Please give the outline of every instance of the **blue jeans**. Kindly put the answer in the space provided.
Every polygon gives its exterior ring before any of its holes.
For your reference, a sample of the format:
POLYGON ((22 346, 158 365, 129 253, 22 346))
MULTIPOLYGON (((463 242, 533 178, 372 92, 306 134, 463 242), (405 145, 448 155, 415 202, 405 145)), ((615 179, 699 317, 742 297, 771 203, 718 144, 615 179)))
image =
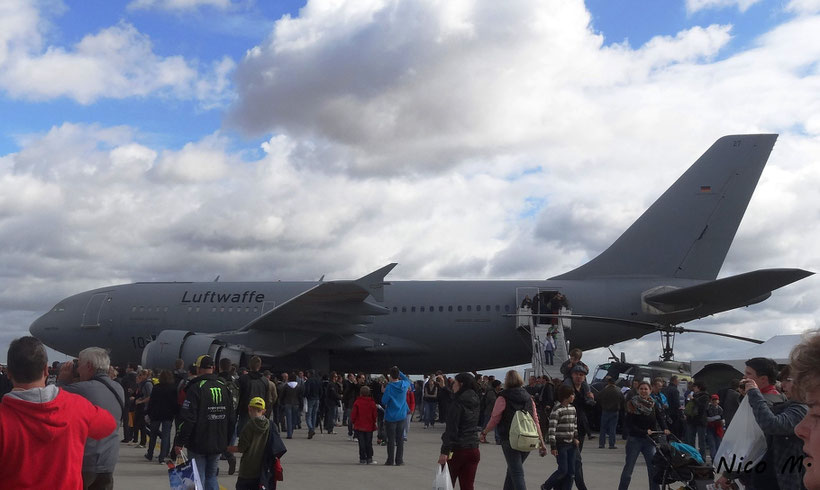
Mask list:
POLYGON ((690 445, 697 448, 703 460, 706 461, 706 449, 707 445, 706 434, 706 427, 689 423, 686 426, 687 431, 686 436, 686 442, 690 445), (697 447, 695 443, 697 437, 697 447))
POLYGON ((526 490, 526 485, 524 477, 524 472, 523 463, 531 453, 517 450, 510 447, 508 440, 503 440, 501 446, 506 461, 507 467, 503 490, 526 490))
POLYGON ((574 444, 561 444, 557 446, 558 454, 556 458, 558 467, 542 485, 547 488, 558 488, 564 490, 571 490, 573 485, 574 476, 576 461, 577 451, 574 444))
POLYGON ((619 411, 602 411, 601 418, 600 427, 599 447, 604 447, 607 436, 609 440, 609 447, 611 448, 615 447, 616 433, 616 428, 619 415, 619 411))
POLYGON ((160 462, 168 456, 170 448, 170 436, 171 428, 173 424, 173 420, 161 420, 153 421, 152 419, 150 426, 151 435, 150 438, 147 452, 149 459, 153 459, 153 452, 156 445, 157 434, 161 432, 161 441, 160 452, 158 458, 160 462))
POLYGON ((423 404, 423 408, 422 417, 425 424, 425 427, 434 425, 435 421, 435 418, 437 402, 436 400, 429 401, 424 399, 423 404))
POLYGON ((208 455, 195 453, 189 450, 188 451, 188 456, 195 461, 199 475, 204 487, 204 490, 219 490, 219 485, 217 479, 218 469, 218 465, 220 454, 210 454, 208 455))
POLYGON ((308 399, 307 404, 308 414, 307 412, 306 423, 307 427, 310 432, 314 432, 316 424, 318 412, 319 405, 320 399, 308 399))
POLYGON ((653 481, 653 470, 652 459, 656 450, 655 446, 649 436, 644 436, 638 437, 630 435, 626 444, 626 453, 625 464, 620 479, 618 490, 627 490, 631 481, 631 477, 639 454, 643 454, 646 463, 649 481, 649 490, 659 490, 659 485, 653 481))
POLYGON ((292 438, 294 428, 298 420, 299 409, 299 405, 285 405, 286 426, 287 438, 292 438))
POLYGON ((706 439, 709 450, 710 456, 713 462, 715 459, 715 455, 718 449, 721 442, 721 438, 717 434, 714 429, 708 426, 706 435, 706 439))

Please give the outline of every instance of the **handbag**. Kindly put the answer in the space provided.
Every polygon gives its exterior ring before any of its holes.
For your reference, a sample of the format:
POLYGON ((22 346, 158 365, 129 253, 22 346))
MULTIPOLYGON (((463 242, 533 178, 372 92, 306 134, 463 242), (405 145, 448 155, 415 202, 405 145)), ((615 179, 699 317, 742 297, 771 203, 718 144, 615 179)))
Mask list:
POLYGON ((168 470, 170 486, 171 490, 205 490, 194 460, 188 460, 181 452, 180 456, 183 462, 174 466, 168 470))
POLYGON ((766 439, 762 430, 755 420, 753 412, 747 397, 744 397, 739 406, 731 423, 727 429, 714 458, 713 465, 718 472, 725 471, 735 473, 744 471, 748 468, 753 468, 764 456, 767 449, 766 439))
POLYGON ((453 490, 453 486, 452 481, 450 477, 448 465, 446 463, 443 465, 436 464, 437 469, 433 484, 433 490, 453 490))

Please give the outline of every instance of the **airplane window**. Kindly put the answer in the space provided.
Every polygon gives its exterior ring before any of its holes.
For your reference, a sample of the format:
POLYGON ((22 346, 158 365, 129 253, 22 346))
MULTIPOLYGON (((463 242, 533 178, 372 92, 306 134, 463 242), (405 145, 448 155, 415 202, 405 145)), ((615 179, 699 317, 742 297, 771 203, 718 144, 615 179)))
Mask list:
POLYGON ((505 312, 509 312, 510 310, 510 306, 508 305, 504 305, 504 308, 505 312))
POLYGON ((136 306, 132 306, 132 312, 136 312, 137 308, 136 306))
POLYGON ((225 311, 225 307, 223 306, 224 307, 220 307, 220 312, 224 312, 225 311))
POLYGON ((496 312, 500 312, 500 305, 495 305, 495 310, 496 312))
POLYGON ((415 312, 416 311, 416 307, 414 306, 412 307, 411 308, 411 312, 415 312))
POLYGON ((216 312, 216 307, 212 307, 212 312, 216 312))
POLYGON ((426 311, 425 310, 425 307, 423 306, 421 306, 419 311, 422 312, 426 311))
POLYGON ((472 311, 472 309, 471 305, 467 305, 466 310, 467 311, 472 311))
POLYGON ((149 306, 146 310, 147 312, 151 312, 152 310, 151 306, 150 308, 149 306))
POLYGON ((398 307, 396 307, 394 306, 392 310, 394 313, 398 312, 398 307))
POLYGON ((448 311, 451 312, 453 311, 453 306, 448 306, 448 311))
POLYGON ((462 306, 458 305, 460 306, 457 306, 457 309, 459 312, 462 311, 462 306))
POLYGON ((406 313, 407 311, 406 307, 402 307, 402 313, 406 313))
POLYGON ((198 305, 196 308, 196 312, 200 312, 200 308, 198 305))
POLYGON ((491 310, 491 306, 490 305, 486 305, 485 311, 489 311, 488 312, 491 310))
POLYGON ((434 312, 434 306, 430 306, 429 309, 430 312, 434 312))
POLYGON ((480 312, 481 310, 481 305, 477 305, 476 307, 476 311, 480 312))
POLYGON ((233 307, 228 307, 227 311, 230 312, 234 311, 232 309, 232 308, 233 307))
POLYGON ((258 310, 258 308, 256 307, 255 308, 254 306, 253 311, 255 314, 258 310))
POLYGON ((163 311, 166 312, 168 311, 168 307, 167 306, 163 308, 163 311))
POLYGON ((139 311, 142 312, 143 312, 145 308, 143 307, 145 306, 141 306, 139 311))
MULTIPOLYGON (((190 306, 188 306, 187 309, 188 312, 191 312, 192 311, 192 307, 190 306)), ((150 307, 149 310, 150 312, 150 307)))
POLYGON ((443 306, 439 306, 438 309, 439 312, 443 312, 444 311, 444 307, 443 306))
POLYGON ((160 309, 162 309, 158 306, 156 306, 154 311, 159 312, 160 312, 160 309))
POLYGON ((245 307, 245 311, 247 314, 250 310, 250 307, 245 307))

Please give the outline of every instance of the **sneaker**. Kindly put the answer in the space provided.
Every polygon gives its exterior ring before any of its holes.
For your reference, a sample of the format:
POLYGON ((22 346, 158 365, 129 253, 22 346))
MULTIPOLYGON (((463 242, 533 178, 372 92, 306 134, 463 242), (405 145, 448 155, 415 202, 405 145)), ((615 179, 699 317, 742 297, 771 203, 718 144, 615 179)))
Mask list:
POLYGON ((354 436, 352 440, 355 442, 358 442, 358 438, 354 436))
POLYGON ((609 447, 609 449, 618 449, 618 447, 616 446, 613 446, 609 447))
POLYGON ((378 462, 371 459, 372 460, 368 460, 367 459, 366 464, 370 465, 368 464, 378 464, 378 462))
POLYGON ((397 466, 403 466, 404 464, 404 462, 398 462, 394 465, 397 466))
POLYGON ((603 445, 599 445, 599 449, 603 449, 606 447, 603 445))
POLYGON ((348 438, 349 441, 354 441, 354 439, 352 435, 349 435, 348 438))
POLYGON ((359 464, 367 464, 367 461, 363 459, 360 459, 359 462, 359 464))
POLYGON ((394 464, 393 462, 389 461, 388 461, 383 464, 386 466, 393 466, 394 464))
POLYGON ((138 444, 138 445, 134 447, 138 448, 146 448, 146 446, 142 444, 138 444))
POLYGON ((147 453, 144 456, 145 459, 149 461, 152 461, 153 457, 147 453))

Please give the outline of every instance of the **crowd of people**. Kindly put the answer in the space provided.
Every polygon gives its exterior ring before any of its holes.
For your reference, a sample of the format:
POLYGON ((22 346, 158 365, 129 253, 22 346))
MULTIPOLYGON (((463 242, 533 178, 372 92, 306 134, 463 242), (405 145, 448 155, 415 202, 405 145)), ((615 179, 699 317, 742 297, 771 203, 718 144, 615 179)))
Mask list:
POLYGON ((743 379, 733 381, 729 387, 711 394, 700 380, 683 385, 677 378, 632 381, 627 387, 610 378, 603 389, 593 390, 587 383, 588 367, 581 361, 582 353, 574 349, 560 370, 565 378, 532 377, 525 383, 518 371, 508 370, 503 381, 469 372, 450 377, 439 371, 413 383, 396 365, 380 376, 355 373, 321 375, 312 370, 275 374, 261 370, 262 359, 251 356, 247 366, 236 366, 225 358, 217 365, 205 354, 187 369, 180 359, 173 370, 151 371, 131 364, 121 373, 110 364, 106 350, 94 347, 83 350, 76 361, 49 366, 43 345, 31 336, 17 339, 9 346, 7 367, 0 375, 0 454, 4 456, 0 480, 14 488, 44 488, 59 477, 65 488, 113 489, 120 444, 146 448, 145 459, 170 465, 183 448, 195 462, 206 489, 217 489, 218 461, 226 458, 231 476, 237 469, 236 453, 241 453, 236 489, 258 488, 262 478, 275 480, 285 443, 272 444, 281 432, 289 440, 305 424, 307 440, 319 432, 330 434, 346 429, 349 440, 358 442, 359 464, 374 464, 374 446, 386 445, 386 466, 403 466, 409 422, 417 411, 425 429, 444 423, 438 464, 447 466, 453 485, 472 490, 480 460, 480 444, 493 442, 499 445, 507 466, 502 485, 505 490, 524 490, 524 463, 532 450, 555 457, 556 467, 540 488, 586 489, 581 455, 585 441, 595 438, 590 429, 591 416, 600 417, 599 448, 618 449, 616 428, 621 421, 625 458, 618 489, 629 488, 638 456, 645 458, 650 490, 659 488, 653 464, 657 436, 681 440, 693 446, 702 460, 718 469, 715 487, 728 490, 740 482, 746 489, 820 489, 820 472, 811 464, 820 451, 820 414, 816 414, 820 392, 820 334, 812 334, 793 350, 790 364, 780 368, 772 359, 754 358, 747 360, 743 379), (766 453, 752 471, 715 461, 723 438, 744 398, 748 401, 755 421, 766 437, 766 453), (46 470, 37 463, 45 458, 58 458, 66 464, 46 470), (525 448, 515 441, 526 431, 535 444, 525 448))

